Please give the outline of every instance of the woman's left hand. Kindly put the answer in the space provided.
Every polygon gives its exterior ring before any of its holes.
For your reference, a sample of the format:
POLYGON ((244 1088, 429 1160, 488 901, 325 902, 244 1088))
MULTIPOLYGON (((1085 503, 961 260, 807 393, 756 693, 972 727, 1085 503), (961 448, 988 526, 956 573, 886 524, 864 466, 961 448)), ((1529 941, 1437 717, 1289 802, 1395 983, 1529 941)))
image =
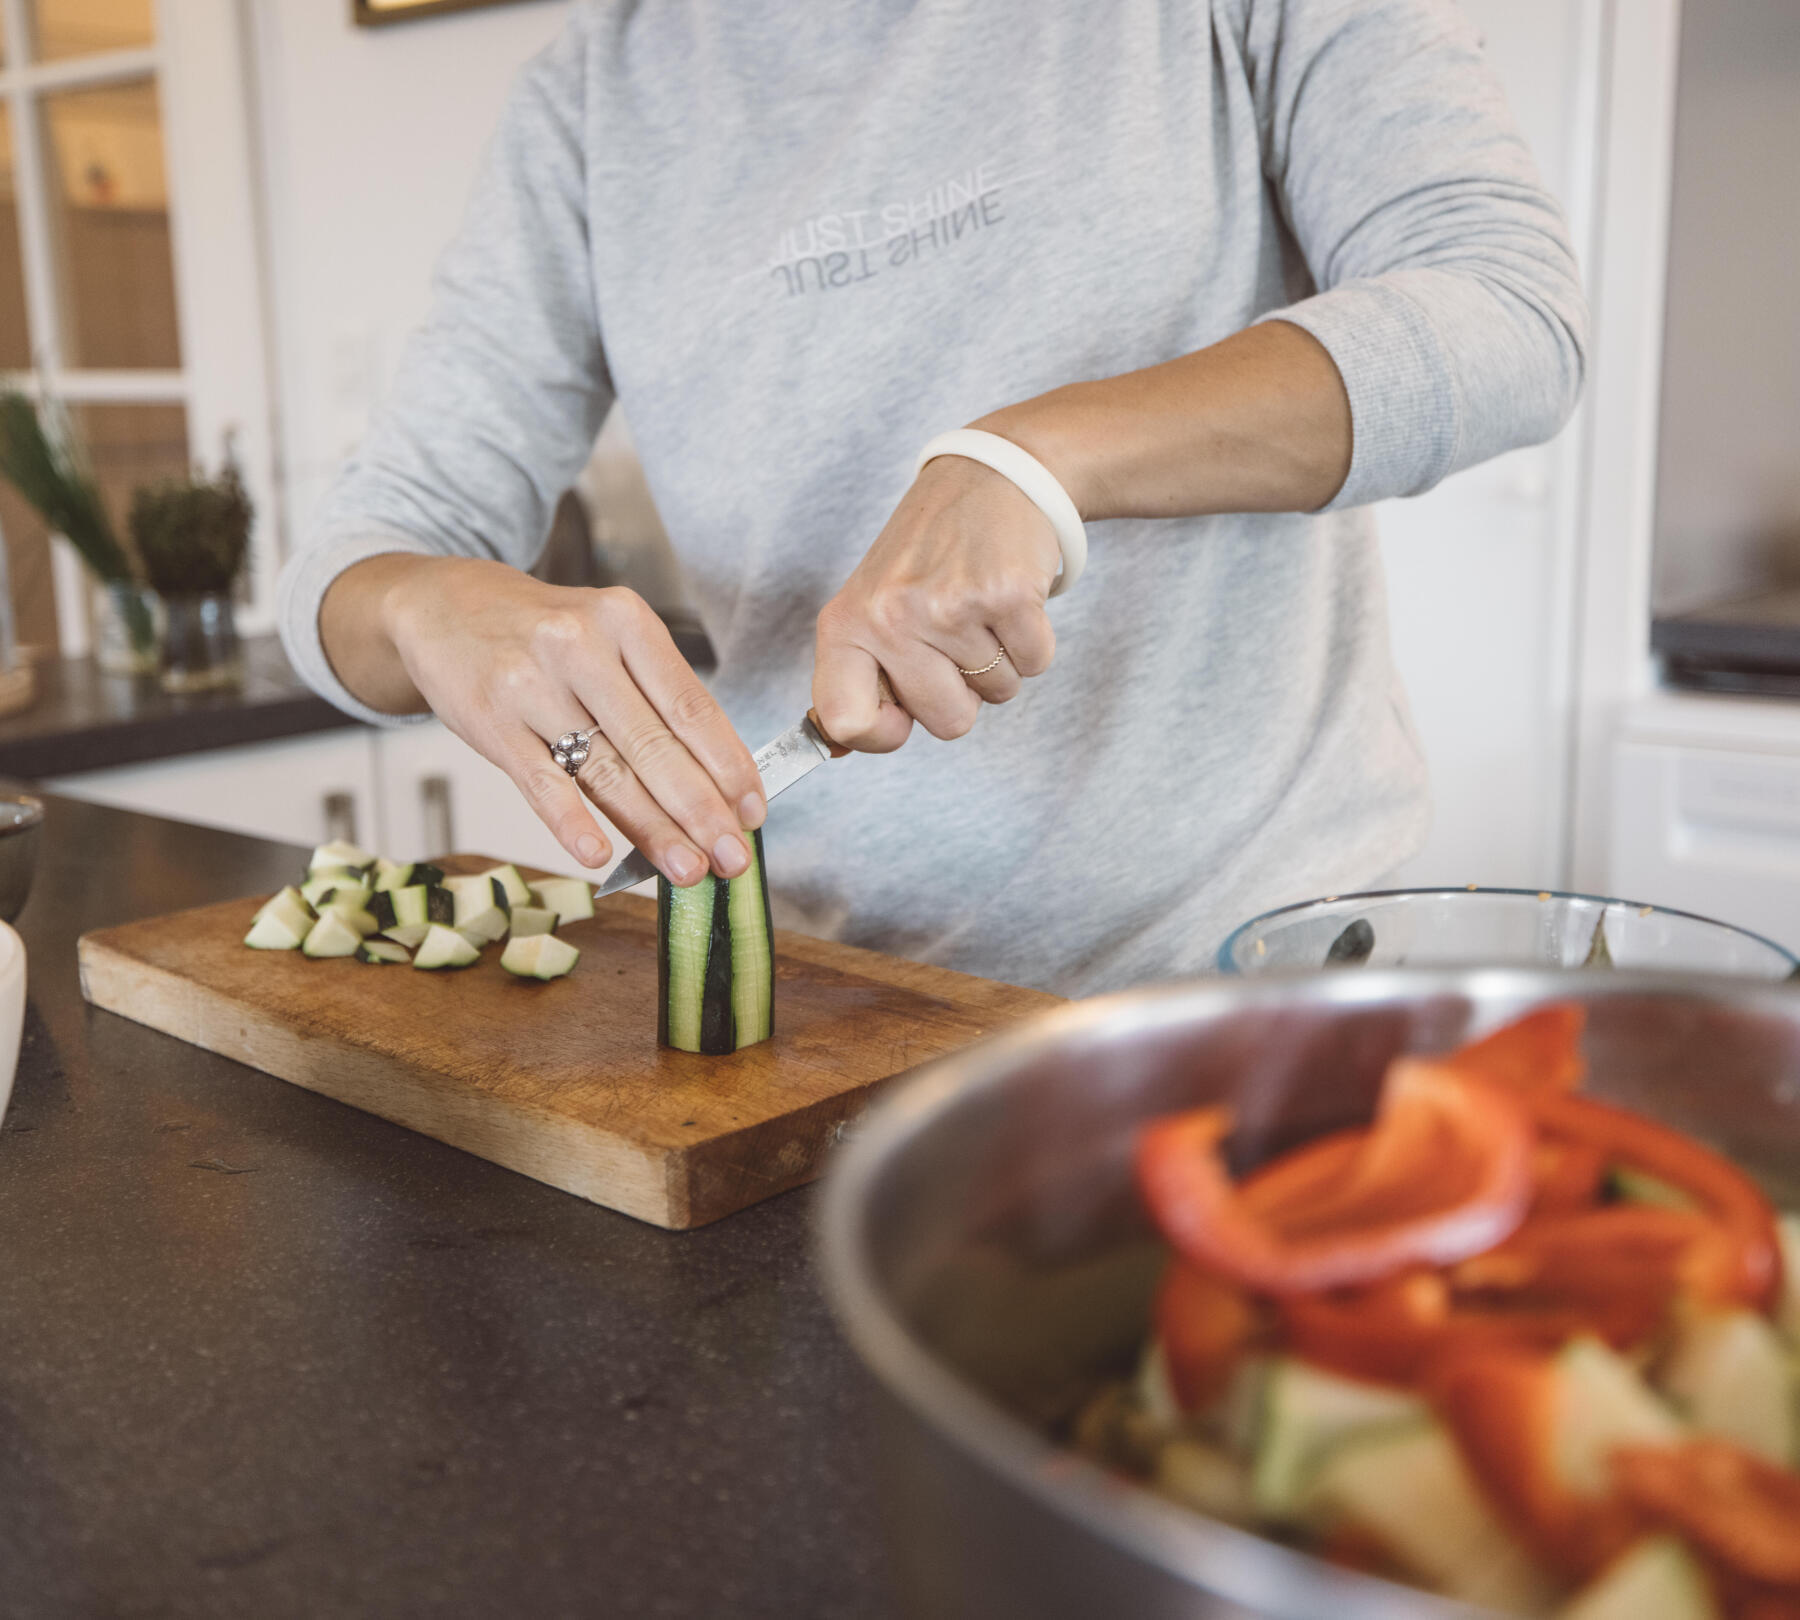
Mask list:
POLYGON ((818 617, 813 702, 826 734, 849 749, 889 752, 907 740, 914 719, 940 740, 959 738, 970 729, 983 702, 1004 703, 1019 693, 1022 679, 1043 674, 1054 657, 1054 635, 1044 606, 1062 557, 1049 521, 1010 481, 977 461, 945 455, 927 463, 862 561, 818 617), (883 703, 879 679, 884 672, 898 702, 883 703))

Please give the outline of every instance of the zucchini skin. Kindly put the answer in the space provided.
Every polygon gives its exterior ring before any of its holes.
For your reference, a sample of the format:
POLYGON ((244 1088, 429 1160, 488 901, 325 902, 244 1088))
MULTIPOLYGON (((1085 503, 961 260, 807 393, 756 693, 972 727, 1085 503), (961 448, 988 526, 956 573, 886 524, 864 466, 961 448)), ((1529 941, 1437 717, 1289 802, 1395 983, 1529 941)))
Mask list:
POLYGON ((663 877, 658 878, 658 1042, 663 1046, 697 1051, 702 1055, 726 1055, 773 1034, 773 998, 772 919, 761 830, 746 835, 752 841, 753 863, 749 870, 727 884, 709 874, 697 885, 711 890, 704 901, 710 913, 703 981, 698 1047, 684 1048, 671 1039, 670 1008, 673 993, 692 994, 692 985, 677 985, 670 946, 673 886, 663 877), (730 902, 733 888, 746 883, 755 884, 767 954, 766 1031, 740 1044, 734 1001, 734 960, 730 902))

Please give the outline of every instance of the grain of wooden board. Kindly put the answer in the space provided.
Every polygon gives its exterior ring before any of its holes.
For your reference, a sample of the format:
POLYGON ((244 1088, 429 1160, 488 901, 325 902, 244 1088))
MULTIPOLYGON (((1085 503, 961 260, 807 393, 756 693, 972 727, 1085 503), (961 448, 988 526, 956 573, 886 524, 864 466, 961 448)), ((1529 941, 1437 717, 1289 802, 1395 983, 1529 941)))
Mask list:
MULTIPOLYGON (((815 1178, 842 1122, 857 1115, 879 1083, 1057 1002, 1056 997, 779 930, 776 936, 776 1036, 725 1058, 665 1051, 656 1044, 655 902, 625 894, 598 903, 596 918, 560 930, 582 955, 569 977, 547 983, 519 980, 501 970, 496 947, 463 972, 436 973, 246 949, 241 943, 260 896, 87 933, 78 946, 84 995, 95 1005, 403 1125, 595 1202, 668 1228, 696 1227, 815 1178)), ((497 863, 485 856, 440 857, 446 872, 471 872, 497 863)))

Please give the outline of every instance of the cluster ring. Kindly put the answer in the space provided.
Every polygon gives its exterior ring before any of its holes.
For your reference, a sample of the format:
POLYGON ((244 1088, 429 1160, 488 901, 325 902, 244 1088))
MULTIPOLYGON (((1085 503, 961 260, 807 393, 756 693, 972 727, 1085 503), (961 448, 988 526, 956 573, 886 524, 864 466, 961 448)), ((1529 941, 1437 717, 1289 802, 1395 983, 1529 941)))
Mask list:
POLYGON ((959 673, 965 676, 977 676, 985 674, 991 671, 1008 658, 1008 653, 1002 643, 996 656, 991 660, 989 664, 978 669, 967 669, 957 666, 959 673))
POLYGON ((601 728, 597 725, 583 732, 570 731, 563 734, 552 743, 548 745, 553 761, 571 777, 577 776, 589 757, 589 741, 601 728))

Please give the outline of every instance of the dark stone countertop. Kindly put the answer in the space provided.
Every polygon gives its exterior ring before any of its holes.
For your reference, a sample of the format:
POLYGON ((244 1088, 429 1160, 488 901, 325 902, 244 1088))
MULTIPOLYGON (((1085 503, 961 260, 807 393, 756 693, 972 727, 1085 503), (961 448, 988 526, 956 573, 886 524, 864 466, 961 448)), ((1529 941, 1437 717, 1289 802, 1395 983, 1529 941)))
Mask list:
POLYGON ((74 947, 81 930, 277 886, 302 857, 287 847, 53 798, 34 893, 18 925, 30 952, 30 1002, 16 1088, 0 1140, 0 1617, 97 1617, 730 1616, 885 1618, 891 1611, 877 1534, 860 1372, 827 1318, 811 1258, 811 1193, 791 1193, 693 1234, 645 1226, 82 1003, 74 947))
POLYGON ((244 682, 240 690, 179 695, 164 693, 153 677, 131 678, 101 673, 91 658, 49 660, 37 666, 38 697, 29 709, 0 719, 0 775, 39 778, 305 734, 356 723, 305 687, 289 668, 276 636, 246 638, 244 682))

